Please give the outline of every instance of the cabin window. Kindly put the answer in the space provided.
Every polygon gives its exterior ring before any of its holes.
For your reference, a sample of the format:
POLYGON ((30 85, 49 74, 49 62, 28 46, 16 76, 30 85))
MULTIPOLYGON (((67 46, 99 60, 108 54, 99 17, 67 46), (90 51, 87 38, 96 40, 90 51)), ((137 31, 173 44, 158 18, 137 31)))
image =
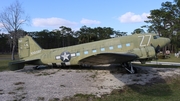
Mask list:
POLYGON ((105 51, 105 48, 101 48, 101 51, 105 51))
POLYGON ((112 50, 113 50, 113 46, 110 46, 109 49, 112 50))
POLYGON ((156 35, 157 36, 153 36, 154 39, 158 39, 160 37, 156 35))
POLYGON ((72 57, 76 56, 75 53, 72 53, 71 56, 72 57))
POLYGON ((122 45, 118 45, 118 48, 122 48, 122 45))
POLYGON ((93 49, 92 52, 95 53, 98 51, 95 49, 93 49))
POLYGON ((78 52, 77 51, 76 56, 80 56, 80 53, 78 52))
POLYGON ((88 51, 84 51, 84 54, 88 54, 88 51))
POLYGON ((130 45, 130 43, 127 43, 126 46, 129 47, 130 45))

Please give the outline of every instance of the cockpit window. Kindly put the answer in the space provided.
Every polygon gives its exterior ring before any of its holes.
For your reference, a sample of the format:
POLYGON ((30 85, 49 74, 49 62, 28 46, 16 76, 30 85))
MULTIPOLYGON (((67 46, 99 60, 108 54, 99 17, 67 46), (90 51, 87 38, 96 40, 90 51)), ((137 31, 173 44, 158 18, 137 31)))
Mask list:
POLYGON ((160 37, 157 35, 152 37, 155 39, 158 39, 160 37))

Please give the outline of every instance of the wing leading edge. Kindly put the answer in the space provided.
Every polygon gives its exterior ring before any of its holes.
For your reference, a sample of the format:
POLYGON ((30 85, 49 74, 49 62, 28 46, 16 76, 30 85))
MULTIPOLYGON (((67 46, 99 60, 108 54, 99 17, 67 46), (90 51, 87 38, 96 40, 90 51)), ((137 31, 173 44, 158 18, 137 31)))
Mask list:
POLYGON ((99 53, 101 54, 94 55, 83 59, 79 61, 79 64, 86 64, 93 65, 106 64, 121 63, 132 61, 138 58, 139 57, 135 54, 129 53, 99 53))

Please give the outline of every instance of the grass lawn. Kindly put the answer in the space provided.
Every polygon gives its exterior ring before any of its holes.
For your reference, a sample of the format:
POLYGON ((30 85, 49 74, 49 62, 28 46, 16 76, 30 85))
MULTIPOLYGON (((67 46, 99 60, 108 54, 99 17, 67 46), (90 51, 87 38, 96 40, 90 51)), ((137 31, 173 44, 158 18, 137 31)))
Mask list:
POLYGON ((9 64, 10 60, 0 60, 0 72, 3 71, 9 70, 8 67, 8 62, 9 64))
POLYGON ((178 58, 175 57, 174 54, 170 54, 169 56, 170 58, 163 59, 159 59, 156 61, 165 62, 180 62, 180 57, 178 58))
MULTIPOLYGON (((9 70, 8 65, 8 64, 11 60, 11 55, 9 54, 5 54, 7 55, 0 55, 0 73, 1 71, 5 71, 9 70)), ((18 55, 15 55, 15 58, 18 59, 18 55)))
MULTIPOLYGON (((3 60, 11 60, 11 54, 0 54, 0 61, 3 60)), ((15 55, 15 59, 18 59, 18 55, 15 55)))

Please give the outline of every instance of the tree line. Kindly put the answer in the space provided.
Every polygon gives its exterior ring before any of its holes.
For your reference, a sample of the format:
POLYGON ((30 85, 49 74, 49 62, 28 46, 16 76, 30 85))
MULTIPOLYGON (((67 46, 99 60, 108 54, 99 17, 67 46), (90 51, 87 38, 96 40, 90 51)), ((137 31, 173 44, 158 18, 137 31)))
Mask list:
POLYGON ((171 39, 171 52, 175 52, 180 51, 179 49, 180 47, 180 15, 180 0, 174 0, 174 2, 170 2, 168 1, 164 2, 161 4, 161 8, 152 10, 150 12, 150 16, 148 16, 148 20, 146 21, 145 22, 150 25, 145 25, 141 27, 143 28, 148 28, 148 32, 151 32, 159 34, 161 36, 166 37, 171 39))
MULTIPOLYGON (((126 32, 123 32, 117 31, 110 27, 97 27, 93 28, 85 26, 82 26, 79 31, 74 31, 70 28, 69 27, 61 26, 59 29, 51 31, 45 29, 45 30, 33 32, 27 32, 22 30, 18 30, 19 37, 24 37, 22 36, 28 35, 32 37, 42 48, 47 49, 64 47, 69 46, 85 43, 90 42, 106 39, 112 38, 113 37, 117 37, 126 35, 126 32)), ((12 36, 9 34, 0 34, 0 46, 3 46, 1 47, 0 48, 0 52, 2 53, 6 53, 11 52, 12 48, 12 40, 10 37, 12 36)), ((18 50, 18 48, 16 46, 15 52, 19 51, 18 50)), ((11 33, 13 33, 12 31, 11 33)))

